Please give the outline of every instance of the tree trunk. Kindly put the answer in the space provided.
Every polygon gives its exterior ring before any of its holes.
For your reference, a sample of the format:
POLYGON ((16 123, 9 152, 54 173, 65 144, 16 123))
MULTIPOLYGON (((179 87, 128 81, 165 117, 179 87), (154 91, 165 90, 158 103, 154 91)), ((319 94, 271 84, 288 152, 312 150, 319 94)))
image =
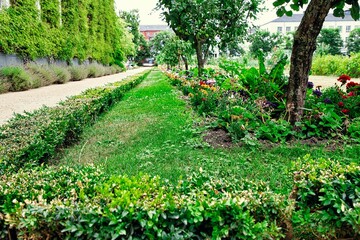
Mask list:
POLYGON ((181 55, 183 61, 185 66, 185 70, 188 71, 188 62, 187 58, 183 55, 181 55))
POLYGON ((202 76, 202 71, 204 67, 205 63, 205 57, 203 57, 202 44, 200 41, 196 40, 195 41, 195 47, 197 59, 198 65, 198 75, 199 77, 202 76))
POLYGON ((325 19, 336 0, 311 0, 305 12, 302 20, 297 31, 296 32, 294 38, 294 43, 292 51, 289 84, 287 94, 287 108, 289 120, 293 124, 301 120, 305 101, 308 78, 312 62, 313 53, 316 49, 316 40, 324 23, 325 19))

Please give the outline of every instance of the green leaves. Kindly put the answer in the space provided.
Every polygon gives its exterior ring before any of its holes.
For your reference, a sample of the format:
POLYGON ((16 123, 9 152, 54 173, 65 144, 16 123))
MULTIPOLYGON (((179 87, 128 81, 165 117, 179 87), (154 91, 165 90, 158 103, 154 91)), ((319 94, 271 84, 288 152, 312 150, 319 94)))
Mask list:
POLYGON ((141 81, 147 76, 148 72, 146 72, 141 75, 134 76, 127 80, 107 86, 94 89, 89 89, 82 94, 71 98, 63 102, 59 106, 52 108, 45 107, 32 113, 26 113, 22 115, 18 115, 6 124, 0 127, 0 137, 1 141, 0 148, 0 155, 3 159, 0 163, 0 174, 4 174, 8 170, 16 171, 21 168, 28 166, 37 165, 45 161, 48 157, 53 155, 58 147, 69 144, 77 138, 84 127, 94 122, 95 118, 108 109, 114 102, 119 101, 125 92, 133 87, 141 81))

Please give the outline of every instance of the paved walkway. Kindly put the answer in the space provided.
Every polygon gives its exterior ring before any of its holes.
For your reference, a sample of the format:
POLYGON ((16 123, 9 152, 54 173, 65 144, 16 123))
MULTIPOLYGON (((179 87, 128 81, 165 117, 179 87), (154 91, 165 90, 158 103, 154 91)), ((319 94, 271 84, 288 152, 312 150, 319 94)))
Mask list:
POLYGON ((122 80, 129 76, 142 72, 148 69, 142 67, 117 74, 96 78, 90 78, 75 82, 70 82, 60 85, 52 85, 20 92, 13 92, 2 94, 0 94, 0 125, 4 124, 7 121, 12 118, 14 113, 22 113, 25 111, 32 111, 40 108, 45 105, 50 107, 55 106, 61 101, 65 100, 71 96, 77 95, 89 88, 93 88, 98 86, 102 86, 108 83, 117 82, 122 80))

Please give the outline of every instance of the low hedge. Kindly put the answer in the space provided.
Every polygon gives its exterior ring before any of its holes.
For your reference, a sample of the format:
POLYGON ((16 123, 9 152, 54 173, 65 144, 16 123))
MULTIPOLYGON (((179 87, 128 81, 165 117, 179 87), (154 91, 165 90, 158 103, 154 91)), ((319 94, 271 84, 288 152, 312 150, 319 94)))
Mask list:
POLYGON ((295 166, 294 189, 289 197, 272 192, 264 183, 255 183, 240 179, 222 179, 202 171, 197 172, 173 185, 159 178, 141 174, 132 177, 122 176, 109 176, 93 166, 71 168, 67 167, 36 167, 30 170, 21 169, 16 173, 3 176, 0 180, 0 239, 186 239, 335 239, 339 238, 358 239, 360 227, 359 181, 360 167, 355 165, 343 166, 330 160, 306 158, 299 159, 295 166))
POLYGON ((82 131, 84 127, 94 122, 95 119, 112 105, 121 99, 124 93, 138 84, 150 73, 146 72, 116 83, 105 86, 87 90, 80 95, 72 97, 62 102, 57 106, 52 108, 44 107, 36 111, 30 113, 18 114, 6 124, 0 127, 0 175, 9 170, 15 171, 26 165, 40 164, 53 155, 58 147, 70 144, 76 139, 82 131))
POLYGON ((34 64, 29 64, 22 66, 12 66, 0 68, 0 93, 23 91, 25 90, 37 88, 53 84, 62 84, 71 81, 79 81, 88 78, 103 76, 121 72, 123 69, 116 65, 110 66, 105 66, 95 63, 87 65, 75 66, 66 67, 68 66, 60 66, 54 65, 46 66, 34 64))

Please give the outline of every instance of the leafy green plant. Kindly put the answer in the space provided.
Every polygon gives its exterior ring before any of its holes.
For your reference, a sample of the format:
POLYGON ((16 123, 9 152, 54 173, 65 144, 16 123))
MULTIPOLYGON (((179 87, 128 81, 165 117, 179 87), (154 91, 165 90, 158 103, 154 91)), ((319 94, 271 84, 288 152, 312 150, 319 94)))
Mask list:
POLYGON ((344 166, 335 161, 328 159, 312 159, 309 155, 294 163, 295 172, 294 181, 295 184, 293 193, 296 201, 293 216, 293 223, 298 235, 305 236, 309 239, 311 238, 318 239, 327 239, 353 237, 357 236, 360 230, 359 217, 360 209, 359 204, 360 196, 358 191, 360 172, 359 165, 351 164, 344 166))
POLYGON ((63 84, 71 80, 71 75, 67 68, 68 67, 62 67, 54 65, 49 67, 51 68, 51 70, 55 73, 56 77, 56 81, 55 83, 59 84, 63 84))
POLYGON ((33 82, 29 73, 28 73, 21 67, 5 67, 0 69, 0 77, 7 79, 7 81, 11 83, 11 85, 9 89, 11 91, 20 91, 27 90, 31 88, 32 88, 33 82))
POLYGON ((71 81, 79 81, 84 79, 88 77, 89 73, 88 69, 84 66, 72 66, 68 68, 71 75, 71 81))

